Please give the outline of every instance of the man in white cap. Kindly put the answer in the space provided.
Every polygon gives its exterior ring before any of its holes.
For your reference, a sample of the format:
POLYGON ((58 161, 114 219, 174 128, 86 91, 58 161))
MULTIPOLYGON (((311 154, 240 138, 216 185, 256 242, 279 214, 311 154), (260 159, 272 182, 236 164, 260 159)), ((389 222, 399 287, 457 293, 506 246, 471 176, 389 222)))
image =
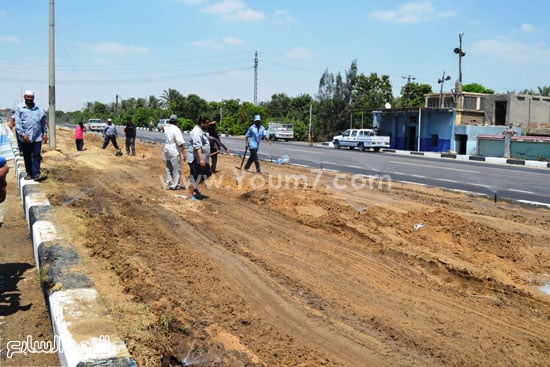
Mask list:
POLYGON ((253 163, 255 164, 256 172, 261 173, 260 165, 258 157, 258 151, 261 139, 266 139, 271 147, 271 142, 268 137, 266 133, 265 129, 261 124, 261 119, 260 115, 254 115, 254 124, 250 126, 245 135, 245 145, 250 151, 250 155, 248 160, 245 166, 245 170, 249 169, 253 163))
POLYGON ((34 103, 34 92, 30 90, 26 90, 24 96, 24 103, 18 104, 15 110, 15 126, 17 135, 24 159, 26 174, 25 179, 29 180, 32 179, 39 182, 45 180, 47 177, 41 174, 40 167, 42 159, 41 155, 42 143, 46 144, 48 140, 48 131, 47 118, 44 110, 34 103))
POLYGON ((185 189, 180 184, 182 164, 182 158, 185 154, 184 139, 181 131, 177 125, 177 116, 173 113, 169 119, 167 124, 164 125, 165 143, 164 151, 166 166, 166 189, 175 190, 185 189))

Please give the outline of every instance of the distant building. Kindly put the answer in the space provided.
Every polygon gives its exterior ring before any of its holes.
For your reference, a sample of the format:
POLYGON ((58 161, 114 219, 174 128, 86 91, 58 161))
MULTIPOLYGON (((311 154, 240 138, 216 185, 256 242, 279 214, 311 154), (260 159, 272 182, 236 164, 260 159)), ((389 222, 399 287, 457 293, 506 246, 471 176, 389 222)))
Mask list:
MULTIPOLYGON (((514 137, 512 143, 517 142, 515 149, 517 157, 550 157, 550 146, 545 139, 531 140, 527 149, 527 139, 516 138, 525 134, 550 136, 550 97, 512 94, 501 94, 495 95, 463 92, 458 94, 446 93, 425 95, 425 107, 417 108, 388 109, 373 112, 374 126, 378 128, 380 135, 389 135, 391 139, 391 148, 414 151, 455 152, 459 154, 480 155, 480 139, 504 141, 504 132, 513 130, 514 137), (525 148, 518 148, 521 144, 525 148)), ((499 150, 491 149, 492 153, 499 150)))

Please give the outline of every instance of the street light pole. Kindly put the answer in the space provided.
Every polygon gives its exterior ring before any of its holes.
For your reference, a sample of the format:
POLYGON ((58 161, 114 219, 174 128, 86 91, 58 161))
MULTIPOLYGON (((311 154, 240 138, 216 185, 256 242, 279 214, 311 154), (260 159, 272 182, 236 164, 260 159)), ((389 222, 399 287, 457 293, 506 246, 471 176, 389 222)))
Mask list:
POLYGON ((443 91, 443 87, 444 81, 447 81, 451 79, 451 76, 447 75, 446 77, 445 75, 445 71, 444 71, 441 79, 438 79, 438 83, 441 84, 440 89, 439 102, 439 106, 440 108, 444 108, 443 91))
POLYGON ((406 75, 408 76, 402 76, 402 78, 407 80, 406 89, 406 94, 407 100, 406 107, 409 107, 410 103, 410 84, 411 80, 415 80, 416 78, 410 75, 406 75))

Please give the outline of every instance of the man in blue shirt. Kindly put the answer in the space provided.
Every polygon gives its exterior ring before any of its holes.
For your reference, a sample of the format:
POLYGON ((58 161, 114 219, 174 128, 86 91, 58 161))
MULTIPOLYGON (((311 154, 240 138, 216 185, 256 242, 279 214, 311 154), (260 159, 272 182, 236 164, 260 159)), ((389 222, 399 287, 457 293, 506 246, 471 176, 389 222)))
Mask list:
POLYGON ((41 175, 40 168, 42 158, 41 153, 42 143, 46 144, 48 139, 47 131, 48 133, 47 119, 44 110, 34 103, 34 92, 30 90, 26 90, 24 97, 25 102, 16 106, 15 113, 15 123, 16 131, 24 159, 25 167, 27 174, 24 178, 28 180, 43 181, 48 177, 41 175))
POLYGON ((260 165, 258 157, 258 151, 261 139, 266 139, 271 147, 271 142, 268 137, 264 128, 261 124, 261 119, 260 115, 254 115, 254 124, 250 126, 245 135, 245 145, 250 149, 250 155, 248 160, 245 166, 245 170, 249 169, 253 163, 255 164, 256 172, 261 173, 260 165))

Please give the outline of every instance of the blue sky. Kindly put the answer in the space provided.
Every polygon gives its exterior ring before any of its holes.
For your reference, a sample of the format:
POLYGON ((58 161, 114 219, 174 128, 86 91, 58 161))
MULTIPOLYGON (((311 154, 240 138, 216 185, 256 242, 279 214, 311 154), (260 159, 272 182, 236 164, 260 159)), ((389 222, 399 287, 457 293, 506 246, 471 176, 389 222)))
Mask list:
MULTIPOLYGON (((429 1, 297 0, 56 0, 55 8, 56 109, 67 111, 79 110, 88 101, 112 103, 118 94, 121 98, 159 96, 168 88, 176 89, 185 95, 194 93, 208 101, 231 99, 254 102, 254 53, 258 51, 258 102, 267 101, 274 93, 284 93, 291 97, 303 94, 316 95, 320 77, 325 70, 344 75, 353 60, 357 61, 359 73, 368 75, 372 72, 389 75, 397 97, 409 74, 419 83, 431 84, 434 91, 439 91, 438 79, 444 72, 452 78, 444 84, 444 91, 450 90, 458 78, 458 57, 452 50, 459 45, 458 33, 464 33, 462 47, 466 54, 462 61, 463 83, 479 83, 500 93, 550 85, 550 3, 546 0, 511 1, 507 0, 435 0, 429 1)), ((36 91, 38 104, 48 108, 49 0, 1 0, 0 5, 0 108, 12 107, 21 100, 21 93, 28 88, 36 91)))

